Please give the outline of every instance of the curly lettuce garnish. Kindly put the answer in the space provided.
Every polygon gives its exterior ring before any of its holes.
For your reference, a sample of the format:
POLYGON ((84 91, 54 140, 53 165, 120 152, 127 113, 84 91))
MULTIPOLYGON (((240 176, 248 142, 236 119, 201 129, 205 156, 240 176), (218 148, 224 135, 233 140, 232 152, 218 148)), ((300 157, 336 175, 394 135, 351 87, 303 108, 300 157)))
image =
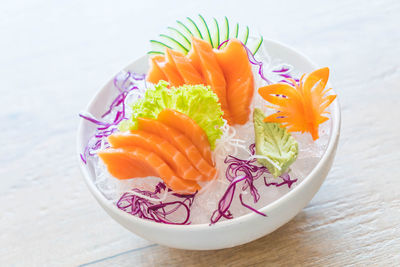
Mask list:
POLYGON ((152 89, 148 89, 143 97, 137 101, 132 105, 132 118, 120 124, 119 129, 122 131, 137 129, 137 118, 141 117, 146 118, 152 118, 156 119, 159 113, 166 108, 173 109, 183 113, 187 115, 195 121, 205 132, 208 138, 211 148, 214 149, 216 140, 220 138, 222 134, 221 128, 224 123, 222 119, 223 113, 217 96, 212 91, 209 86, 197 85, 185 85, 175 88, 176 87, 168 88, 169 84, 165 81, 161 81, 152 89))

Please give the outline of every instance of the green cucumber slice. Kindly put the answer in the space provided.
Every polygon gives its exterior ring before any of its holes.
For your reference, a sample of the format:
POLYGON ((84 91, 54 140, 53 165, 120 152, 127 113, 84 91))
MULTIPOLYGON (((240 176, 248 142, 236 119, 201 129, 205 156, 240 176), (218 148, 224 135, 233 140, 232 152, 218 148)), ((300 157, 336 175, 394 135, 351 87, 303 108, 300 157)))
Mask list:
POLYGON ((151 51, 154 52, 161 52, 159 53, 164 54, 164 52, 165 48, 169 48, 171 49, 173 48, 169 45, 163 42, 162 42, 155 40, 150 40, 151 45, 153 50, 151 51))
POLYGON ((239 25, 240 24, 236 23, 235 32, 235 38, 238 38, 239 30, 239 25))
POLYGON ((173 27, 169 27, 166 29, 168 29, 172 32, 177 34, 177 37, 178 35, 180 39, 184 40, 189 47, 191 47, 191 43, 187 37, 180 31, 177 29, 173 27))
POLYGON ((183 45, 175 39, 170 36, 164 34, 160 34, 160 37, 162 37, 170 41, 174 44, 175 47, 173 48, 177 48, 183 50, 183 52, 187 53, 189 50, 188 48, 183 45))
POLYGON ((209 28, 205 20, 201 14, 197 15, 201 18, 200 19, 203 23, 204 27, 205 27, 208 38, 208 39, 210 43, 213 48, 215 47, 212 40, 209 28))
POLYGON ((196 31, 198 35, 197 37, 200 37, 200 39, 204 39, 202 34, 201 33, 201 32, 198 27, 196 23, 189 17, 187 17, 187 19, 192 25, 195 29, 195 31, 196 31))
POLYGON ((218 21, 215 19, 217 18, 213 18, 215 25, 216 30, 215 35, 214 33, 216 39, 215 40, 215 44, 216 48, 218 48, 220 44, 220 33, 218 21))
POLYGON ((152 55, 161 55, 159 54, 163 55, 165 54, 165 53, 158 51, 151 51, 147 52, 147 54, 152 55))
POLYGON ((250 27, 246 26, 246 30, 243 42, 245 46, 247 44, 249 35, 249 28, 250 27))
POLYGON ((226 32, 225 39, 222 41, 228 40, 229 38, 229 22, 226 16, 225 17, 225 22, 226 32))
MULTIPOLYGON (((151 40, 152 50, 148 53, 153 54, 164 54, 165 47, 181 51, 185 54, 187 54, 191 48, 191 37, 194 36, 208 41, 213 48, 218 48, 221 43, 231 38, 237 38, 252 51, 254 55, 259 51, 263 42, 263 37, 261 36, 258 38, 250 37, 250 31, 248 26, 243 26, 241 27, 239 23, 230 23, 226 16, 221 20, 217 20, 216 18, 212 18, 214 21, 213 26, 211 20, 207 23, 206 19, 199 13, 199 20, 195 20, 187 16, 187 23, 177 20, 177 26, 171 27, 167 27, 168 31, 168 34, 160 34, 161 41, 151 40)), ((222 48, 226 46, 225 43, 222 48)))
POLYGON ((263 42, 263 38, 264 37, 260 36, 260 39, 254 51, 255 52, 252 52, 254 56, 256 53, 257 53, 261 46, 263 42))
POLYGON ((177 25, 178 23, 182 28, 183 26, 183 30, 184 28, 190 36, 193 36, 193 34, 187 26, 180 21, 177 20, 176 23, 177 21, 177 25))
MULTIPOLYGON (((222 23, 221 22, 220 33, 220 40, 219 45, 230 38, 230 28, 229 21, 227 17, 224 17, 222 23)), ((226 43, 222 45, 221 48, 224 48, 226 45, 226 43)))

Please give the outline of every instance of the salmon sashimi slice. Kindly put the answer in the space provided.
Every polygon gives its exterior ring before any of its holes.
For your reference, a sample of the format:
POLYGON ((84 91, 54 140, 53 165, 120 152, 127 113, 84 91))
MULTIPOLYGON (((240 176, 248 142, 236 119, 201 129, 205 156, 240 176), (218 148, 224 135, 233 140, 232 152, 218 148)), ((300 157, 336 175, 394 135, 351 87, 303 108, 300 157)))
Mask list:
POLYGON ((165 61, 161 62, 156 62, 157 65, 161 70, 164 74, 171 86, 180 86, 184 84, 184 80, 183 79, 176 68, 175 64, 172 60, 172 62, 167 58, 165 61))
POLYGON ((127 179, 140 177, 155 176, 160 177, 170 189, 176 192, 183 193, 194 193, 201 188, 196 182, 186 180, 179 178, 167 164, 158 156, 153 152, 140 148, 134 147, 130 147, 129 150, 125 149, 115 149, 111 148, 98 152, 99 157, 103 160, 110 174, 119 179, 127 179))
POLYGON ((231 121, 227 99, 226 88, 226 83, 223 72, 217 61, 216 57, 211 45, 206 41, 193 37, 192 40, 192 46, 193 52, 198 56, 200 63, 201 72, 207 85, 210 85, 215 94, 218 96, 221 107, 224 113, 224 117, 228 122, 231 121))
POLYGON ((163 62, 165 61, 165 57, 162 55, 156 55, 149 58, 150 65, 150 69, 148 73, 147 80, 148 81, 154 84, 157 84, 160 80, 164 80, 167 81, 167 78, 161 69, 158 65, 157 62, 163 62))
POLYGON ((205 84, 201 75, 191 63, 190 59, 183 54, 177 51, 174 51, 168 48, 167 47, 166 52, 167 57, 169 62, 174 62, 176 68, 186 84, 196 85, 199 84, 205 84))
POLYGON ((197 72, 201 74, 202 72, 201 66, 201 62, 199 56, 195 53, 193 49, 191 49, 187 55, 187 57, 190 61, 193 66, 197 71, 197 72))
POLYGON ((164 138, 182 152, 198 171, 204 176, 207 181, 213 179, 217 177, 217 170, 204 159, 201 154, 191 141, 183 134, 176 130, 166 125, 159 121, 153 119, 143 118, 138 118, 138 129, 157 135, 164 138))
POLYGON ((227 46, 220 50, 215 50, 215 55, 219 65, 223 71, 226 82, 227 100, 231 116, 234 124, 244 124, 248 121, 250 113, 250 104, 252 100, 254 92, 254 79, 250 63, 246 51, 241 42, 236 39, 232 39, 228 42, 227 46))
POLYGON ((160 112, 157 119, 161 122, 168 126, 177 130, 185 135, 196 147, 203 157, 210 165, 214 165, 212 161, 212 157, 210 145, 208 138, 204 130, 191 118, 185 114, 171 109, 165 109, 160 112))
POLYGON ((146 149, 156 154, 170 166, 172 170, 176 172, 181 177, 186 180, 201 181, 206 180, 193 166, 184 155, 166 140, 156 135, 138 130, 134 130, 130 132, 120 132, 112 134, 107 138, 113 148, 118 148, 137 147, 146 149))

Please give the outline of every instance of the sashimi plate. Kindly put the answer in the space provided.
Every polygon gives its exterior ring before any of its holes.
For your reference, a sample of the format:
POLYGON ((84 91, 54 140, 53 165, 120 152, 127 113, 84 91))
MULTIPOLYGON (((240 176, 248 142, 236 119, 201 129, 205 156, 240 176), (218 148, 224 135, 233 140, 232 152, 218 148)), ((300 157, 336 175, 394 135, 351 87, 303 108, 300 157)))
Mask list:
MULTIPOLYGON (((152 242, 175 248, 195 250, 207 250, 227 248, 247 243, 266 235, 272 232, 289 221, 305 207, 317 192, 325 179, 332 165, 339 139, 340 131, 340 106, 336 99, 329 108, 330 113, 329 128, 322 153, 313 167, 304 177, 289 190, 275 199, 270 200, 266 205, 256 208, 259 213, 250 211, 230 219, 218 221, 217 223, 204 222, 200 220, 196 223, 185 225, 179 225, 160 223, 136 217, 120 209, 105 191, 99 187, 96 175, 96 164, 82 161, 82 151, 85 151, 88 141, 93 135, 96 130, 96 125, 86 120, 82 119, 79 124, 77 148, 82 172, 89 189, 101 206, 113 219, 130 231, 152 242)), ((267 52, 271 58, 290 66, 299 73, 309 73, 318 67, 305 56, 291 48, 275 41, 265 39, 261 49, 267 52)), ((115 79, 111 79, 96 95, 90 102, 86 110, 94 117, 99 118, 105 113, 112 102, 119 93, 115 88, 115 79)), ((125 72, 143 74, 148 72, 149 66, 149 54, 136 60, 124 69, 125 72)))

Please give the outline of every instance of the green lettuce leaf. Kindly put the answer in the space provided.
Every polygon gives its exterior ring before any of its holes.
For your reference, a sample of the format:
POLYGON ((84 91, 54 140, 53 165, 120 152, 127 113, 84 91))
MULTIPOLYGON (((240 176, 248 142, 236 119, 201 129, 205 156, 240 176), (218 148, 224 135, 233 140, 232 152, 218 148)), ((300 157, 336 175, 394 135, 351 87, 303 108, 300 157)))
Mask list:
POLYGON ((265 115, 260 109, 255 108, 253 115, 255 135, 256 153, 258 155, 267 157, 270 160, 258 158, 257 161, 268 169, 275 177, 279 176, 286 171, 291 164, 296 160, 298 153, 298 143, 285 128, 281 127, 279 123, 274 123, 264 122, 265 115), (275 164, 271 163, 272 160, 275 164))
POLYGON ((140 99, 132 105, 133 114, 131 119, 123 122, 118 126, 121 131, 137 129, 137 118, 141 117, 148 118, 156 118, 161 111, 166 108, 174 109, 187 115, 193 119, 205 132, 210 143, 211 149, 214 149, 216 140, 220 138, 222 134, 221 127, 224 123, 222 119, 223 114, 217 97, 208 86, 198 85, 185 85, 175 88, 168 89, 168 83, 164 81, 160 81, 153 89, 147 89, 144 97, 140 99))

